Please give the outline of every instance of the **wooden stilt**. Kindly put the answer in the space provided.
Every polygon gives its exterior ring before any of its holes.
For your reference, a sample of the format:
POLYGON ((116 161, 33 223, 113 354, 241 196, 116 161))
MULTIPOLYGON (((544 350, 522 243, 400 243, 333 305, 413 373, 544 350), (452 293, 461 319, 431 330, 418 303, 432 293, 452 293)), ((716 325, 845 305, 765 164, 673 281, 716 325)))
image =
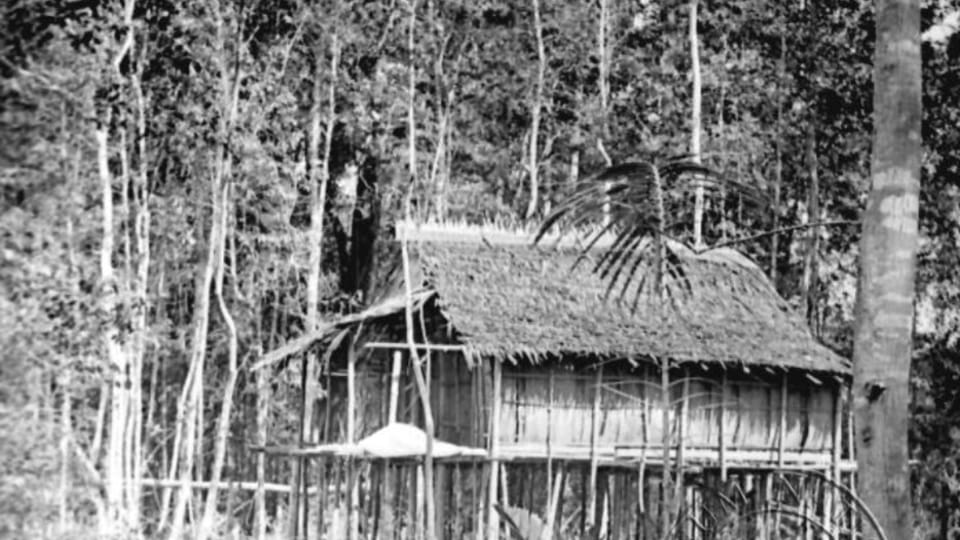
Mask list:
POLYGON ((329 483, 328 458, 321 458, 318 462, 318 485, 320 489, 317 495, 318 504, 317 525, 317 540, 325 538, 325 523, 327 506, 328 504, 327 495, 329 483))
POLYGON ((601 539, 609 538, 610 522, 610 503, 611 505, 610 490, 611 484, 609 475, 605 475, 607 482, 604 482, 604 488, 602 491, 603 496, 601 502, 600 510, 601 514, 596 538, 601 539))
POLYGON ((387 423, 390 424, 397 421, 397 411, 399 395, 399 383, 401 370, 402 352, 394 350, 392 360, 389 391, 389 402, 387 419, 387 423))
MULTIPOLYGON (((772 531, 769 530, 769 525, 771 522, 770 509, 770 505, 773 499, 773 473, 766 473, 764 476, 764 515, 764 521, 765 525, 764 530, 767 538, 773 538, 772 531)), ((776 526, 775 531, 779 530, 779 518, 775 520, 776 526)))
MULTIPOLYGON (((302 457, 292 458, 290 494, 288 508, 288 537, 294 540, 298 540, 300 536, 301 496, 301 490, 304 459, 302 457)), ((304 356, 301 363, 301 390, 302 398, 300 402, 299 420, 300 424, 299 444, 303 445, 308 429, 306 422, 306 413, 308 389, 307 390, 308 380, 309 361, 308 356, 304 356)))
POLYGON ((506 466, 502 464, 498 465, 500 480, 500 491, 502 492, 501 503, 504 508, 510 508, 509 491, 509 484, 506 466))
POLYGON ((494 508, 498 493, 498 465, 500 414, 501 400, 502 368, 499 360, 491 359, 493 376, 490 406, 490 435, 488 444, 490 468, 487 503, 485 511, 488 519, 487 530, 487 540, 495 540, 499 539, 499 517, 494 508))
MULTIPOLYGON (((462 477, 462 467, 460 463, 456 463, 453 467, 452 479, 453 499, 453 506, 451 510, 453 511, 452 533, 451 538, 464 538, 464 532, 462 515, 464 511, 463 498, 464 487, 462 477)), ((466 508, 468 511, 472 510, 472 506, 466 508)))
MULTIPOLYGON (((847 409, 847 431, 846 435, 847 451, 847 459, 852 460, 856 459, 855 448, 855 430, 854 413, 852 403, 852 389, 848 386, 845 390, 847 409)), ((853 539, 859 532, 859 513, 853 504, 850 505, 850 520, 849 524, 853 539)), ((854 472, 849 475, 849 488, 854 497, 857 495, 857 473, 854 472)))
POLYGON ((448 484, 449 480, 449 466, 442 465, 435 468, 435 475, 436 489, 434 494, 435 502, 436 523, 435 528, 439 538, 446 538, 450 537, 446 534, 447 528, 447 518, 446 514, 448 509, 446 494, 448 493, 449 488, 448 484))
POLYGON ((662 493, 663 487, 663 474, 659 477, 653 476, 649 479, 649 487, 645 490, 649 493, 648 498, 648 509, 649 519, 645 519, 645 537, 649 539, 660 539, 665 537, 660 534, 662 529, 661 520, 661 515, 663 511, 663 506, 666 496, 662 493))
POLYGON ((378 519, 379 525, 377 528, 379 534, 374 537, 392 540, 393 536, 394 504, 391 496, 393 488, 392 479, 392 469, 388 461, 384 459, 381 469, 381 476, 378 488, 380 499, 379 515, 378 519))
POLYGON ((563 470, 561 466, 556 472, 551 484, 552 490, 548 497, 548 502, 545 515, 546 529, 542 535, 540 540, 552 540, 554 536, 556 514, 561 495, 561 487, 563 479, 563 470))
POLYGON ((580 537, 585 537, 586 533, 586 520, 588 512, 587 511, 589 476, 590 465, 586 465, 579 468, 580 476, 580 496, 579 500, 580 510, 579 514, 580 518, 580 525, 579 529, 580 537))
POLYGON ((598 446, 601 417, 602 385, 603 377, 603 365, 601 364, 596 370, 591 421, 591 436, 589 482, 587 489, 586 513, 586 528, 591 531, 596 525, 597 474, 598 464, 598 446))
POLYGON ((483 483, 486 476, 483 474, 485 469, 478 464, 478 462, 474 462, 472 467, 471 482, 471 522, 476 540, 484 540, 486 529, 486 524, 484 511, 486 504, 486 500, 483 496, 484 488, 483 483))
POLYGON ((414 511, 414 528, 416 540, 424 540, 424 492, 423 469, 423 465, 417 465, 414 469, 414 499, 413 503, 414 511))

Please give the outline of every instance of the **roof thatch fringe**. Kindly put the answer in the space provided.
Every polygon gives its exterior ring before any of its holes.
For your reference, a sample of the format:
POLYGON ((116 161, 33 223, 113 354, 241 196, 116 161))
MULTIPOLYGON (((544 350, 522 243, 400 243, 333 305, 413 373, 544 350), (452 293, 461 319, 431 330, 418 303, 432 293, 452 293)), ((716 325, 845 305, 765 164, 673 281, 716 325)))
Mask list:
MULTIPOLYGON (((474 224, 463 221, 436 221, 418 222, 402 220, 395 224, 396 237, 399 241, 404 238, 410 241, 435 242, 476 243, 494 245, 532 245, 538 229, 533 225, 509 224, 494 222, 474 224)), ((558 248, 579 248, 588 244, 602 229, 597 227, 564 232, 562 235, 556 232, 546 233, 540 243, 558 248)), ((609 233, 604 233, 594 246, 598 248, 608 247, 612 244, 615 236, 609 233)))

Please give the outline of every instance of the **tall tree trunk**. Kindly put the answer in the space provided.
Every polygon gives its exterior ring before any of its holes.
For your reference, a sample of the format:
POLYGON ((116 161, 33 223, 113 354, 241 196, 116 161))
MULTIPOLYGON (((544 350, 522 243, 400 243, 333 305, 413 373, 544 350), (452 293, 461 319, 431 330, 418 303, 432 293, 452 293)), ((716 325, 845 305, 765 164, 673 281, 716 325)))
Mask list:
MULTIPOLYGON (((689 9, 689 29, 692 87, 691 136, 690 151, 692 160, 699 164, 701 160, 701 137, 702 93, 701 74, 699 54, 699 42, 697 29, 698 17, 698 0, 690 0, 689 9)), ((702 233, 703 218, 705 203, 705 191, 703 185, 698 183, 695 189, 695 201, 693 231, 693 240, 696 248, 702 248, 704 244, 702 233)))
MULTIPOLYGON (((426 438, 426 454, 424 458, 424 505, 426 525, 426 540, 436 540, 435 502, 433 477, 434 473, 433 449, 434 443, 434 424, 429 392, 415 342, 412 308, 412 295, 413 289, 406 236, 400 239, 406 301, 405 317, 406 337, 413 372, 422 408, 426 438)), ((416 0, 409 0, 409 10, 408 46, 411 60, 410 68, 408 107, 408 142, 409 146, 408 167, 412 184, 410 188, 415 187, 416 169, 415 120, 415 91, 414 35, 416 20, 416 0)), ((410 208, 410 200, 413 193, 411 189, 407 196, 404 204, 405 216, 408 226, 412 225, 412 216, 410 208)))
MULTIPOLYGON (((407 125, 408 145, 408 167, 410 196, 418 196, 415 192, 417 185, 416 130, 416 61, 415 39, 416 23, 416 6, 417 0, 407 0, 409 10, 408 25, 408 41, 407 45, 409 62, 408 79, 407 125)), ((407 211, 407 219, 412 218, 407 211)))
POLYGON ((771 282, 776 286, 778 273, 779 249, 779 235, 781 195, 783 168, 782 150, 783 146, 783 95, 786 55, 786 33, 782 33, 780 37, 780 57, 778 63, 777 88, 777 97, 776 144, 775 153, 776 165, 773 189, 772 214, 772 229, 770 251, 770 268, 769 273, 771 282))
MULTIPOLYGON (((124 468, 123 443, 126 434, 127 392, 125 388, 128 360, 120 340, 120 332, 115 320, 105 325, 103 339, 110 370, 109 424, 105 460, 106 523, 102 524, 102 534, 115 534, 121 529, 125 530, 130 524, 126 522, 124 503, 124 468)), ((113 314, 119 301, 117 297, 118 283, 113 267, 114 237, 113 181, 109 168, 109 151, 108 128, 111 116, 107 114, 95 132, 97 147, 97 160, 101 186, 102 220, 102 235, 100 255, 100 268, 102 287, 101 307, 104 313, 113 314)))
MULTIPOLYGON (((921 117, 920 0, 879 0, 876 5, 877 37, 874 64, 874 136, 871 167, 872 184, 863 218, 863 231, 860 244, 860 270, 854 328, 854 382, 853 386, 858 466, 858 491, 867 505, 878 517, 889 539, 908 539, 912 537, 911 503, 907 437, 909 424, 909 380, 912 339, 914 288, 918 239, 918 203, 921 157, 921 117)), ((869 540, 878 538, 874 532, 867 530, 865 537, 869 540)))
POLYGON ((70 366, 63 366, 58 383, 61 387, 59 459, 60 463, 60 484, 58 489, 59 517, 59 534, 65 538, 71 522, 69 508, 71 486, 70 467, 70 440, 72 436, 71 407, 72 396, 71 389, 71 370, 70 366))
MULTIPOLYGON (((817 296, 816 291, 818 286, 820 237, 820 228, 812 225, 807 231, 807 243, 803 268, 801 291, 803 309, 809 326, 815 335, 819 335, 817 296)), ((809 182, 808 191, 808 223, 815 224, 821 222, 819 199, 820 196, 818 158, 816 150, 816 133, 815 118, 811 115, 808 128, 806 157, 808 169, 809 182)))
POLYGON ((183 413, 179 420, 178 430, 182 435, 181 460, 178 467, 179 482, 169 536, 170 540, 181 540, 185 521, 186 506, 192 495, 191 481, 202 435, 200 419, 204 388, 203 381, 205 366, 211 294, 211 289, 215 278, 220 247, 224 242, 225 208, 222 192, 231 177, 230 135, 236 119, 239 96, 239 69, 233 69, 227 45, 227 32, 224 9, 219 1, 214 1, 212 9, 215 20, 215 62, 219 77, 219 115, 217 129, 219 143, 213 157, 214 169, 210 184, 210 197, 212 205, 212 214, 205 256, 196 277, 195 300, 189 361, 189 369, 179 404, 183 413))
POLYGON ((220 227, 222 232, 220 236, 217 257, 217 268, 214 287, 219 310, 228 331, 228 365, 227 380, 224 387, 214 444, 214 460, 211 471, 210 486, 207 492, 204 511, 196 535, 196 540, 206 540, 211 534, 218 501, 219 488, 226 452, 234 394, 238 371, 238 335, 236 325, 224 299, 223 289, 226 243, 229 209, 229 183, 225 183, 221 189, 221 206, 225 209, 222 213, 220 227))
POLYGON ((442 8, 433 2, 428 2, 431 27, 440 29, 437 38, 440 43, 434 63, 434 80, 439 98, 435 100, 436 140, 430 173, 430 184, 433 191, 433 217, 439 222, 443 221, 446 215, 446 185, 448 179, 446 175, 447 168, 444 162, 448 152, 447 143, 452 102, 454 93, 448 86, 444 69, 447 50, 451 37, 444 29, 442 8))
POLYGON ((540 0, 533 0, 534 26, 538 59, 537 68, 535 94, 533 100, 531 114, 531 131, 528 150, 528 162, 527 167, 530 180, 530 200, 526 212, 526 218, 531 219, 537 211, 540 197, 539 162, 539 134, 543 104, 544 82, 546 66, 546 57, 543 36, 543 29, 541 17, 540 0))
MULTIPOLYGON (((609 47, 609 0, 599 0, 599 18, 597 38, 598 66, 598 85, 600 101, 600 117, 601 129, 598 147, 608 167, 612 165, 612 160, 606 152, 604 143, 610 139, 609 116, 609 99, 610 93, 609 78, 611 58, 609 47)), ((611 208, 610 197, 607 195, 603 208, 603 227, 609 225, 611 218, 611 208)), ((605 192, 611 188, 611 182, 607 181, 604 185, 605 192)))
POLYGON ((145 455, 143 447, 143 417, 142 380, 144 362, 146 358, 149 304, 148 287, 149 270, 151 258, 150 231, 151 218, 146 145, 147 130, 146 125, 146 101, 141 85, 145 46, 140 46, 136 70, 131 79, 136 117, 136 139, 137 171, 133 178, 132 189, 134 210, 133 223, 135 258, 134 262, 133 293, 135 306, 133 317, 133 352, 131 356, 131 398, 130 402, 131 440, 130 458, 131 462, 130 479, 128 486, 131 518, 138 523, 140 518, 140 503, 142 496, 142 480, 145 455))

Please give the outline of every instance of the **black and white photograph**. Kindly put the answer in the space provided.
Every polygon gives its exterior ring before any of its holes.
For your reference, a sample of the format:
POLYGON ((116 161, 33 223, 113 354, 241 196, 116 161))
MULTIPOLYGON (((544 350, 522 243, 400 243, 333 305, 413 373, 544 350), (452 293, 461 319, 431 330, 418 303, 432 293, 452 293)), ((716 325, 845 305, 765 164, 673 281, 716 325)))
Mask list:
POLYGON ((0 540, 960 540, 960 0, 3 0, 0 4, 0 540))

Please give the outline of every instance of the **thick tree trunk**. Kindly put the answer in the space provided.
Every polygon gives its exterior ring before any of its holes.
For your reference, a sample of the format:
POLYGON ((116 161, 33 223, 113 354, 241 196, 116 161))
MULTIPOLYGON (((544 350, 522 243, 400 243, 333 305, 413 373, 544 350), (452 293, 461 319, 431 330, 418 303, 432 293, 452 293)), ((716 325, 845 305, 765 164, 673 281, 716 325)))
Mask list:
MULTIPOLYGON (((128 394, 126 387, 128 360, 120 340, 120 332, 115 322, 105 325, 103 339, 109 365, 111 381, 109 407, 109 424, 106 448, 105 464, 106 522, 102 524, 102 534, 113 534, 127 527, 124 492, 124 466, 123 443, 126 437, 128 394)), ((118 285, 113 266, 114 236, 113 182, 108 163, 109 155, 108 127, 110 123, 109 116, 94 133, 97 146, 97 161, 101 185, 102 215, 102 235, 100 255, 100 266, 102 293, 101 306, 104 313, 114 313, 118 300, 118 285)))
MULTIPOLYGON (((853 385, 858 467, 858 490, 868 507, 878 516, 889 539, 909 539, 912 535, 910 484, 907 438, 909 423, 909 380, 912 338, 914 287, 918 238, 918 201, 921 158, 921 116, 920 0, 879 0, 876 12, 877 35, 874 71, 874 137, 871 168, 872 185, 863 219, 863 232, 860 245, 860 268, 854 332, 854 381, 853 385)), ((864 538, 875 539, 877 535, 868 529, 864 538)))

